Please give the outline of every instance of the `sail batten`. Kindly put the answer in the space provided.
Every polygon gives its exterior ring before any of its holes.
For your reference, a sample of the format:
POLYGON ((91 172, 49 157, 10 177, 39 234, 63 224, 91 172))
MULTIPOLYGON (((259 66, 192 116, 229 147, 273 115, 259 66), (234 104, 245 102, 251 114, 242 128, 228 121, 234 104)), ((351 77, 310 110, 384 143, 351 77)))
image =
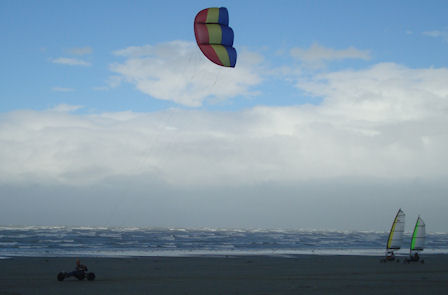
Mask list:
POLYGON ((405 213, 400 209, 399 209, 392 224, 387 243, 386 249, 389 250, 397 250, 401 248, 405 222, 405 213))

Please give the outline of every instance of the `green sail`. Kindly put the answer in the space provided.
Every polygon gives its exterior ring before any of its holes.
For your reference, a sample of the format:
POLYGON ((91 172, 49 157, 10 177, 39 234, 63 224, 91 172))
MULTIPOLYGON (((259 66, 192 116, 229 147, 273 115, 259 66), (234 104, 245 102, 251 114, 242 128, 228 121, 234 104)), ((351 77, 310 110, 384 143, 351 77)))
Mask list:
POLYGON ((413 251, 422 250, 424 249, 425 235, 425 224, 421 218, 422 217, 418 217, 418 218, 415 225, 411 240, 411 245, 410 250, 413 251))

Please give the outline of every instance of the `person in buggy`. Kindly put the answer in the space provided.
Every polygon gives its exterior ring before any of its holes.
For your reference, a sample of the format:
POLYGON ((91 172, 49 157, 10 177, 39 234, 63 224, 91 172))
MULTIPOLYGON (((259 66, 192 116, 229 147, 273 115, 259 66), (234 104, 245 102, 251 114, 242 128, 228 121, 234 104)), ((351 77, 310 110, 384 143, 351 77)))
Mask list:
POLYGON ((419 252, 415 252, 414 255, 410 255, 410 260, 413 261, 419 261, 420 259, 420 257, 418 253, 419 252))
POLYGON ((394 252, 392 251, 388 251, 385 257, 385 260, 388 261, 394 261, 396 257, 395 256, 394 252))
POLYGON ((87 266, 80 263, 80 259, 76 259, 76 263, 75 270, 69 273, 70 276, 80 277, 85 275, 85 274, 88 270, 87 266))
POLYGON ((409 258, 408 257, 405 261, 406 263, 415 262, 421 261, 419 262, 424 263, 424 260, 420 260, 420 256, 416 250, 415 252, 411 252, 409 258))

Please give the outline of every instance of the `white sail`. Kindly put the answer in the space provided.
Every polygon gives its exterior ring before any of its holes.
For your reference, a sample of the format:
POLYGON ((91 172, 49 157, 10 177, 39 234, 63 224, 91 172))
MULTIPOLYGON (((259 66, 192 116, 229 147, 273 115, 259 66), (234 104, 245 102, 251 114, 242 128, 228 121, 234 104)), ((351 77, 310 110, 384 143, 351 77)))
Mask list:
POLYGON ((413 234, 411 240, 411 245, 410 250, 413 251, 423 251, 424 247, 425 239, 425 224, 421 217, 419 216, 416 222, 413 234))
POLYGON ((399 209, 394 220, 392 225, 387 243, 387 250, 397 250, 401 248, 402 241, 403 237, 405 221, 405 213, 400 209, 399 209))

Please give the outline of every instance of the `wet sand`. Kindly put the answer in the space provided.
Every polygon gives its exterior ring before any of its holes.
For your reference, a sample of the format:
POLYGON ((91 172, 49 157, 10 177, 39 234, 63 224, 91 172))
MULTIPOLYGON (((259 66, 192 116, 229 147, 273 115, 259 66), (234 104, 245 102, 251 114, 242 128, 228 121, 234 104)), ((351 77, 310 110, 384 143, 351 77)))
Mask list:
POLYGON ((448 294, 448 255, 424 255, 425 264, 379 263, 379 257, 297 255, 292 258, 261 256, 210 257, 147 257, 125 258, 81 258, 81 262, 97 275, 95 281, 79 281, 72 277, 60 283, 56 278, 58 271, 71 271, 75 262, 75 258, 13 258, 0 260, 0 294, 16 295, 21 294, 38 294, 53 295, 83 294, 203 294, 345 294, 448 294))

